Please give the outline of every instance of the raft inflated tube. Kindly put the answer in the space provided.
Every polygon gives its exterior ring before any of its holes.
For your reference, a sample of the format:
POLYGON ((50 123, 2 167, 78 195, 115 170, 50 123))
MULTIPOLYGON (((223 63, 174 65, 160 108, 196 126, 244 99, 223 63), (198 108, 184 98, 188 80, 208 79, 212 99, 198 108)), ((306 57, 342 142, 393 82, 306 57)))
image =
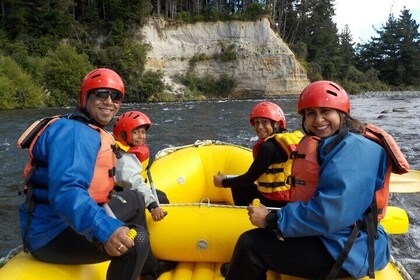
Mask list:
POLYGON ((195 203, 200 202, 202 198, 207 198, 214 202, 224 201, 233 204, 233 199, 229 188, 219 188, 214 186, 213 180, 213 176, 220 171, 225 174, 242 174, 247 171, 253 160, 252 154, 250 150, 242 147, 225 145, 208 145, 210 146, 190 147, 184 148, 175 152, 161 157, 155 160, 150 168, 154 183, 156 189, 164 191, 171 203, 195 203))
MULTIPOLYGON (((195 262, 229 262, 238 237, 244 232, 255 227, 251 224, 245 207, 232 207, 221 205, 214 205, 202 203, 198 205, 168 205, 162 204, 162 208, 166 208, 171 214, 167 216, 164 220, 157 222, 153 221, 149 214, 147 217, 147 221, 150 234, 150 240, 153 253, 159 259, 178 261, 195 262)), ((396 207, 388 206, 386 217, 380 222, 384 227, 386 232, 390 234, 399 234, 407 232, 408 228, 408 217, 406 213, 403 209, 396 207)))
MULTIPOLYGON (((83 280, 87 279, 92 280, 101 280, 106 279, 106 274, 108 267, 109 261, 97 264, 83 265, 65 265, 44 263, 37 260, 29 254, 21 252, 8 262, 4 267, 0 268, 0 279, 15 280, 21 280, 25 279, 36 280, 83 280)), ((175 269, 169 271, 162 274, 158 279, 161 280, 223 280, 224 278, 220 273, 220 267, 222 263, 192 262, 179 262, 175 269)), ((375 271, 375 278, 378 280, 395 280, 412 279, 408 273, 399 271, 405 271, 399 263, 395 263, 391 257, 391 261, 383 270, 375 271)), ((271 271, 267 271, 267 280, 276 280, 280 279, 289 280, 302 280, 300 278, 284 275, 280 275, 271 271)), ((344 278, 341 280, 350 280, 353 278, 344 278)), ((363 280, 370 280, 366 276, 363 280)))
POLYGON ((380 223, 388 234, 403 234, 408 232, 409 226, 409 219, 407 214, 405 210, 397 207, 391 206, 387 206, 386 215, 380 222, 380 223))
POLYGON ((167 209, 171 213, 163 220, 155 223, 150 216, 147 217, 151 246, 154 255, 158 259, 193 262, 226 262, 230 261, 235 244, 240 234, 255 227, 250 223, 246 209, 242 208, 229 208, 208 206, 206 203, 199 206, 170 206, 171 209, 165 208, 169 206, 162 205, 162 207, 167 209))

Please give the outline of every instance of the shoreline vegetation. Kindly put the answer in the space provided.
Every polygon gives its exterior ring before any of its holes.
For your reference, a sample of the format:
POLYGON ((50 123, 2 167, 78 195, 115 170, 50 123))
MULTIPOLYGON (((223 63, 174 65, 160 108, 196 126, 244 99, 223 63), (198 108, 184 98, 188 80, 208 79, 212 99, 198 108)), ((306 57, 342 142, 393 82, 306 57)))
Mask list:
MULTIPOLYGON (((186 98, 182 97, 166 96, 160 96, 160 99, 156 99, 145 101, 146 102, 160 103, 183 102, 193 102, 200 101, 207 102, 205 101, 214 102, 218 101, 222 102, 226 100, 232 101, 237 100, 261 100, 265 99, 269 100, 273 99, 273 100, 281 98, 284 96, 294 96, 298 97, 299 93, 297 94, 290 94, 274 95, 260 96, 253 98, 246 97, 246 98, 233 97, 213 98, 205 96, 201 96, 186 98)), ((395 95, 399 95, 403 94, 409 97, 412 96, 416 96, 420 95, 420 89, 416 90, 392 90, 374 91, 370 91, 362 92, 355 94, 350 94, 350 96, 358 96, 356 95, 365 96, 379 96, 384 95, 388 96, 395 95)), ((137 103, 144 103, 142 102, 124 102, 124 104, 137 103)))
MULTIPOLYGON (((216 77, 208 75, 200 76, 194 70, 195 63, 202 58, 195 55, 189 60, 191 71, 173 78, 175 82, 183 87, 183 95, 172 93, 176 91, 165 82, 163 71, 146 71, 145 66, 150 45, 144 43, 137 33, 153 17, 161 18, 174 24, 238 20, 243 21, 255 21, 263 17, 269 18, 272 28, 292 51, 300 63, 306 70, 309 81, 325 79, 337 81, 351 94, 385 91, 411 91, 420 90, 420 40, 419 25, 412 17, 410 10, 403 8, 398 16, 390 14, 388 20, 376 31, 377 35, 366 43, 356 45, 348 28, 339 33, 333 19, 334 7, 333 0, 313 1, 304 6, 298 5, 298 0, 262 1, 218 1, 210 3, 200 0, 184 0, 169 8, 162 1, 140 0, 91 1, 73 0, 55 2, 11 0, 3 3, 0 23, 0 110, 14 109, 69 106, 75 105, 79 92, 79 83, 85 73, 97 67, 107 67, 115 70, 122 76, 127 87, 125 102, 177 102, 193 100, 239 99, 231 94, 236 86, 236 80, 228 75, 216 77)), ((227 48, 220 61, 235 60, 236 53, 233 47, 227 48)), ((277 98, 271 95, 265 98, 277 98)))
MULTIPOLYGON (((124 106, 129 106, 133 104, 150 103, 162 103, 167 104, 171 103, 204 102, 218 102, 246 100, 273 100, 280 99, 285 96, 294 96, 298 97, 300 94, 282 94, 284 95, 268 96, 261 96, 253 98, 223 97, 225 98, 208 98, 204 96, 200 96, 195 98, 186 98, 174 97, 170 96, 166 98, 162 96, 162 99, 157 99, 146 101, 138 101, 124 102, 124 106)), ((420 90, 396 90, 394 91, 390 90, 388 91, 369 91, 361 93, 355 94, 350 94, 350 96, 365 96, 369 97, 382 96, 393 96, 391 95, 399 96, 403 94, 408 97, 415 97, 420 96, 420 90)), ((31 109, 50 108, 54 109, 61 108, 71 109, 77 105, 76 103, 74 104, 65 105, 57 106, 49 106, 26 108, 15 108, 16 110, 25 109, 31 109)), ((0 108, 1 111, 5 109, 0 108)))

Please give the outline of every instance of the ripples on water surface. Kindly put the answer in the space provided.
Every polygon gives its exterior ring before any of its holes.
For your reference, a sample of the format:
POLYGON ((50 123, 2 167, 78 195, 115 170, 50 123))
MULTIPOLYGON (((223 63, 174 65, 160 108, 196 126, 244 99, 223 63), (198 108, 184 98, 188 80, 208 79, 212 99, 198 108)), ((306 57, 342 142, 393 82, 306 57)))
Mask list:
MULTIPOLYGON (((155 155, 158 150, 171 146, 177 146, 190 144, 197 140, 212 139, 242 145, 251 148, 256 138, 248 120, 250 110, 259 100, 243 100, 241 101, 221 101, 199 102, 143 104, 124 104, 121 111, 136 110, 144 111, 151 119, 154 124, 148 134, 148 140, 151 150, 151 155, 155 155)), ((0 159, 2 163, 0 170, 0 215, 1 219, 0 228, 0 257, 6 255, 8 251, 21 243, 17 208, 22 199, 15 195, 22 181, 22 169, 27 159, 26 151, 17 150, 14 144, 19 135, 34 121, 42 117, 73 112, 71 108, 49 108, 43 109, 0 111, 0 159)), ((420 143, 419 139, 420 131, 420 92, 414 93, 380 93, 351 96, 351 108, 352 115, 364 121, 368 121, 380 126, 394 136, 411 165, 412 169, 420 170, 420 143)), ((402 262, 415 279, 420 276, 420 220, 420 207, 419 203, 420 193, 413 194, 392 194, 390 204, 406 209, 410 218, 410 229, 407 235, 391 236, 392 253, 398 261, 402 262)), ((289 130, 300 129, 300 118, 296 111, 297 96, 287 96, 278 99, 272 100, 281 106, 285 113, 289 130)))

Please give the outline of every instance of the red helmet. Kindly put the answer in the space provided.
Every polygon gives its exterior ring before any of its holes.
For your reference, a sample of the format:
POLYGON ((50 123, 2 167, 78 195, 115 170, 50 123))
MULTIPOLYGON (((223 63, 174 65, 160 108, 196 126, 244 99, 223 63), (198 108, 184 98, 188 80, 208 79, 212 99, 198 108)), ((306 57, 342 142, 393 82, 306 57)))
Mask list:
POLYGON ((318 81, 312 83, 305 88, 300 95, 298 102, 298 111, 301 115, 304 109, 312 107, 323 107, 336 109, 342 111, 346 113, 350 113, 350 103, 349 98, 345 90, 339 85, 333 82, 329 81, 318 81))
POLYGON ((121 92, 124 99, 125 91, 124 84, 121 78, 117 73, 110 69, 104 68, 97 68, 86 75, 81 84, 79 102, 79 108, 83 109, 86 107, 87 97, 88 93, 94 89, 103 88, 112 89, 121 92))
POLYGON ((115 122, 113 129, 113 134, 115 139, 127 146, 131 143, 132 139, 131 138, 131 134, 132 130, 140 126, 145 126, 146 131, 150 128, 152 124, 150 120, 144 113, 137 111, 128 111, 119 116, 115 122), (125 132, 127 139, 121 139, 121 132, 125 132))
POLYGON ((266 118, 279 123, 281 128, 284 129, 286 128, 286 121, 285 116, 282 110, 278 105, 271 102, 261 102, 256 105, 252 110, 249 117, 250 123, 253 127, 254 123, 253 119, 257 117, 266 118))

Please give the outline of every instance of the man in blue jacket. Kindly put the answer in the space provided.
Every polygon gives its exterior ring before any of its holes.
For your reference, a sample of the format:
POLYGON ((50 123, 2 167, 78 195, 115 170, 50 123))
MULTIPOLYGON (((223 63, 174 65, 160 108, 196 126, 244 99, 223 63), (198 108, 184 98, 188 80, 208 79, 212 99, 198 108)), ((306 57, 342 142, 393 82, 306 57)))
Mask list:
POLYGON ((130 204, 130 209, 138 209, 120 221, 108 213, 103 208, 110 200, 110 193, 114 186, 113 172, 116 160, 114 152, 114 138, 103 129, 119 111, 125 92, 124 84, 120 76, 112 70, 105 68, 99 68, 89 72, 82 81, 78 107, 73 114, 54 119, 47 124, 35 137, 30 148, 32 172, 27 173, 27 201, 20 206, 20 222, 25 249, 38 259, 44 262, 66 264, 88 264, 111 260, 107 273, 107 279, 137 279, 142 269, 150 250, 149 237, 145 228, 136 223, 137 214, 144 210, 143 198, 136 197, 136 192, 120 193, 130 204), (124 222, 128 222, 137 231, 137 236, 127 235, 130 229, 124 222))

